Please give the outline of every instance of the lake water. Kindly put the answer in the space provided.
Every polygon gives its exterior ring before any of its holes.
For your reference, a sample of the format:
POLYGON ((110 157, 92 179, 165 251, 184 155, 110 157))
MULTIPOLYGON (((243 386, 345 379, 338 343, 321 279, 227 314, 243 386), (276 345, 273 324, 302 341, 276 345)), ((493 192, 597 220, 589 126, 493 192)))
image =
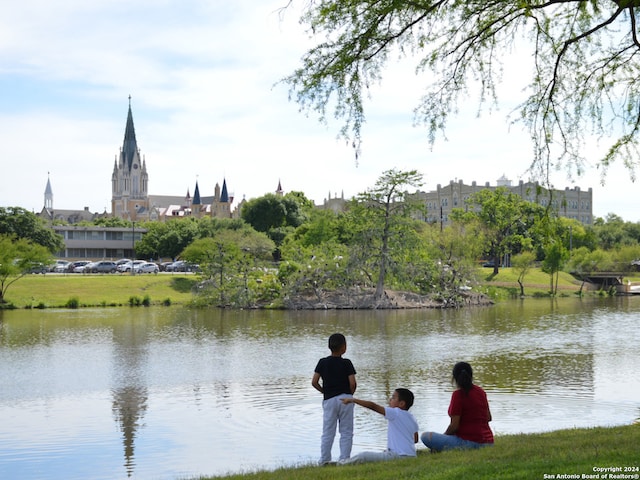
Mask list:
MULTIPOLYGON (((417 396, 412 412, 423 430, 443 431, 449 422, 446 413, 452 389, 449 375, 455 361, 468 360, 475 369, 475 381, 487 390, 494 419, 492 426, 499 442, 499 435, 577 427, 629 424, 640 419, 638 332, 640 321, 640 296, 596 299, 517 300, 490 307, 458 310, 277 312, 259 311, 188 311, 177 307, 0 311, 0 478, 25 480, 178 479, 317 462, 321 429, 321 396, 309 385, 317 359, 329 354, 326 344, 329 334, 341 331, 348 337, 347 355, 357 368, 358 396, 384 405, 395 387, 409 387, 417 396)), ((354 452, 385 448, 387 422, 375 413, 356 406, 354 452)))

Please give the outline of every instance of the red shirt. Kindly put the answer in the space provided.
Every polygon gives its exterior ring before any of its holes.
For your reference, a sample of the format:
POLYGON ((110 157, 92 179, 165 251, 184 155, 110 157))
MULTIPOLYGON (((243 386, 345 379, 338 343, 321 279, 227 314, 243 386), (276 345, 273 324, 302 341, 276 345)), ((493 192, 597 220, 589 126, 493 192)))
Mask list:
POLYGON ((494 443, 493 435, 488 423, 489 421, 489 409, 487 397, 485 391, 479 386, 473 385, 467 394, 464 390, 460 389, 453 392, 448 412, 449 417, 459 415, 460 419, 459 427, 456 435, 463 439, 479 443, 494 443))

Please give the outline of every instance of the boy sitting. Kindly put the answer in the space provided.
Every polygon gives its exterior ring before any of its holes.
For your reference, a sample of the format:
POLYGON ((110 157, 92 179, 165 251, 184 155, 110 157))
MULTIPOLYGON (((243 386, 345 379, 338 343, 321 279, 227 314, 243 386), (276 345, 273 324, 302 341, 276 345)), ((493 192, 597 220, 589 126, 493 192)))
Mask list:
POLYGON ((374 452, 366 451, 339 462, 341 464, 358 463, 390 460, 403 457, 416 457, 415 445, 418 441, 418 424, 413 415, 408 411, 414 401, 414 395, 410 390, 403 388, 397 388, 389 400, 389 407, 384 407, 373 402, 354 398, 341 398, 344 404, 353 403, 370 409, 384 415, 388 422, 387 445, 387 450, 380 452, 374 452))

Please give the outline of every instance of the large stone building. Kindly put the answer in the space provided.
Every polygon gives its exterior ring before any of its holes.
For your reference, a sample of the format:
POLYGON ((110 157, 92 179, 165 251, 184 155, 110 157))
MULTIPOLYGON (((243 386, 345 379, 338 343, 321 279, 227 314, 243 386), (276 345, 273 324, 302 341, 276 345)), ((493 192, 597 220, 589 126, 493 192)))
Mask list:
POLYGON ((593 221, 593 193, 591 188, 585 191, 577 187, 560 190, 550 190, 543 187, 536 182, 526 182, 520 181, 518 185, 514 185, 503 175, 494 187, 488 183, 482 185, 473 182, 469 186, 461 180, 453 181, 443 186, 438 184, 436 190, 425 192, 417 192, 416 196, 424 203, 427 212, 424 220, 430 223, 449 224, 449 216, 453 208, 466 208, 466 202, 471 195, 485 189, 493 190, 502 187, 530 202, 536 203, 545 207, 550 206, 559 216, 574 219, 586 225, 591 225, 593 221))
POLYGON ((115 161, 112 176, 112 216, 134 221, 145 220, 157 220, 162 221, 189 216, 201 217, 208 216, 219 218, 239 218, 241 204, 233 207, 234 196, 229 194, 225 178, 221 187, 216 183, 213 196, 201 196, 197 180, 192 198, 188 189, 185 197, 154 195, 149 195, 149 178, 145 157, 141 157, 136 138, 130 101, 129 103, 123 146, 115 161))
POLYGON ((216 182, 213 195, 201 196, 198 181, 196 181, 193 198, 188 189, 185 196, 154 195, 149 193, 149 176, 146 159, 141 153, 137 143, 130 99, 130 97, 123 144, 115 159, 111 179, 111 213, 92 213, 87 206, 82 210, 62 210, 54 208, 53 191, 49 177, 45 188, 44 206, 39 215, 47 221, 74 224, 84 221, 92 221, 97 218, 110 216, 138 222, 150 220, 163 221, 191 216, 198 218, 205 216, 220 218, 239 218, 243 201, 234 206, 234 196, 228 189, 225 178, 221 186, 216 182))

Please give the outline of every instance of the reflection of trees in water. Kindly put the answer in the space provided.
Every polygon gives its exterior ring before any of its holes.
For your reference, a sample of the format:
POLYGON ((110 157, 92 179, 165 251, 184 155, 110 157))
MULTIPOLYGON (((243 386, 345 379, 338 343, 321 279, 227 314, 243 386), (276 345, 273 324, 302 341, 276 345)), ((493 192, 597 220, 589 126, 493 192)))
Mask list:
POLYGON ((123 435, 125 461, 124 465, 127 472, 127 476, 131 477, 133 473, 135 464, 134 460, 135 440, 137 431, 142 425, 142 420, 147 407, 147 388, 142 386, 130 385, 113 391, 113 399, 112 410, 117 424, 123 435))
POLYGON ((117 425, 122 434, 124 450, 124 464, 128 478, 133 475, 135 464, 135 441, 138 431, 143 425, 143 417, 146 412, 148 395, 147 388, 143 381, 146 361, 147 328, 145 319, 131 318, 130 322, 124 322, 114 328, 114 362, 113 371, 114 377, 112 393, 113 397, 112 410, 117 425))

